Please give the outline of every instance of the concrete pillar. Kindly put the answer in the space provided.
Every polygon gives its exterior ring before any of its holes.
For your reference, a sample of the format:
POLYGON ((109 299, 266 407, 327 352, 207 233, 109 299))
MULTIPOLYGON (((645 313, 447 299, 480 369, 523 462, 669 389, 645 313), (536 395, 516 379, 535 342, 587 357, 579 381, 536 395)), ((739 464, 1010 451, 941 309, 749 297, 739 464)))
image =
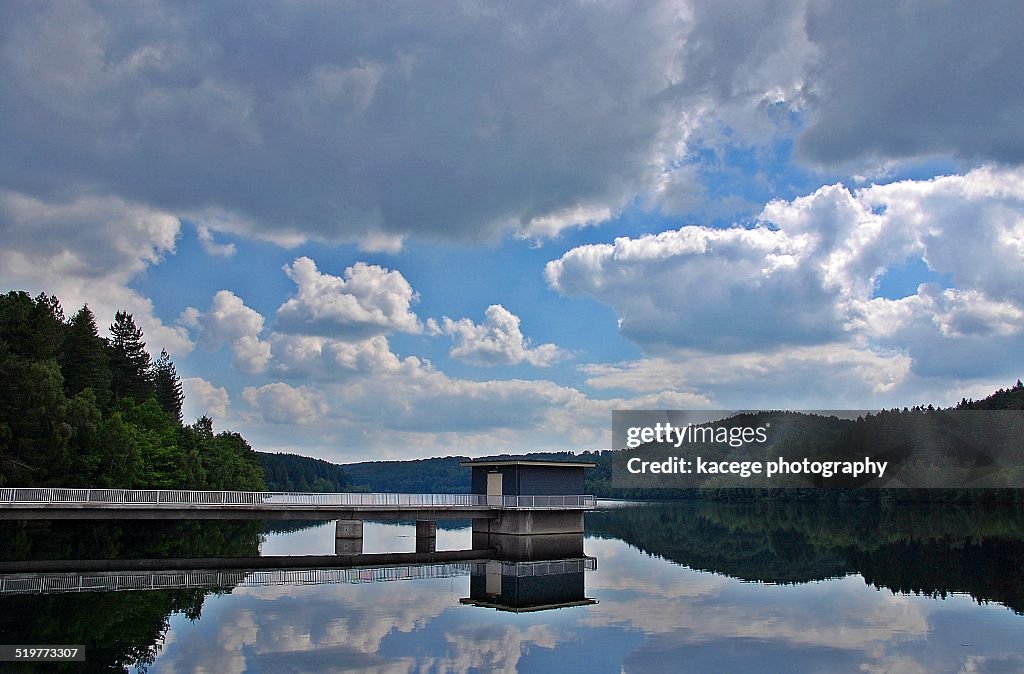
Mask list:
POLYGON ((338 520, 336 523, 335 555, 349 556, 362 554, 363 540, 363 524, 362 520, 338 520))
POLYGON ((584 533, 584 513, 579 510, 500 510, 496 519, 473 519, 473 532, 518 535, 557 534, 584 533))
POLYGON ((435 520, 416 520, 416 553, 431 553, 436 552, 436 534, 437 524, 435 520))

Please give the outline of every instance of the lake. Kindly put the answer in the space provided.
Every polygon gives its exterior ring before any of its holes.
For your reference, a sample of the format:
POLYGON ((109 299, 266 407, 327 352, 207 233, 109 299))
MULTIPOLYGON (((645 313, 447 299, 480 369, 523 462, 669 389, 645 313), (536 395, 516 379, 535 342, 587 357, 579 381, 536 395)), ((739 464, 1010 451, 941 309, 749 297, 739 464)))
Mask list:
MULTIPOLYGON (((439 564, 408 570, 272 571, 220 575, 222 584, 189 588, 0 595, 0 643, 85 644, 87 663, 0 665, 10 671, 269 672, 737 672, 1023 672, 1024 662, 1024 513, 1014 509, 897 505, 733 504, 677 502, 631 507, 609 507, 587 514, 582 554, 552 565, 551 560, 439 564)), ((334 553, 334 523, 4 523, 4 560, 191 557, 263 555, 326 555, 334 553)), ((365 523, 363 552, 412 552, 417 544, 413 524, 365 523)), ((468 521, 438 529, 437 550, 469 549, 473 543, 468 521)))

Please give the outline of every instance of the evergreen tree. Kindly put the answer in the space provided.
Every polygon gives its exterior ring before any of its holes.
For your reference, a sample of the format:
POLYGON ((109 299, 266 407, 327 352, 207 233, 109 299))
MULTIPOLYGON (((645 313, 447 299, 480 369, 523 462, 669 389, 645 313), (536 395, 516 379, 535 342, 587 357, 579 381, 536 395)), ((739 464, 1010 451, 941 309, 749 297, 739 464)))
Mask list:
POLYGON ((55 295, 49 296, 41 292, 35 299, 31 320, 34 327, 34 352, 31 357, 40 360, 44 359, 57 358, 61 355, 62 347, 66 326, 64 313, 59 300, 55 295))
POLYGON ((115 322, 110 328, 111 336, 110 345, 110 362, 112 373, 111 389, 115 400, 127 397, 143 402, 154 393, 150 369, 151 358, 145 347, 142 330, 136 325, 131 314, 119 310, 115 315, 115 322))
POLYGON ((61 486, 69 471, 71 460, 69 443, 73 428, 67 423, 67 402, 63 392, 63 382, 57 363, 51 359, 35 361, 18 357, 0 348, 0 486, 61 486))
POLYGON ((109 399, 111 386, 111 375, 110 359, 106 349, 105 341, 99 335, 94 315, 86 304, 75 314, 67 328, 64 344, 61 368, 64 379, 64 389, 69 398, 88 388, 92 389, 98 403, 102 405, 109 399))
POLYGON ((152 377, 155 396, 157 401, 163 410, 177 420, 180 425, 182 421, 182 406, 184 398, 180 379, 166 351, 162 350, 152 369, 152 377))
POLYGON ((6 343, 10 352, 20 357, 35 360, 42 360, 59 357, 64 329, 64 316, 58 298, 41 294, 34 300, 25 291, 12 291, 0 296, 0 340, 6 343))

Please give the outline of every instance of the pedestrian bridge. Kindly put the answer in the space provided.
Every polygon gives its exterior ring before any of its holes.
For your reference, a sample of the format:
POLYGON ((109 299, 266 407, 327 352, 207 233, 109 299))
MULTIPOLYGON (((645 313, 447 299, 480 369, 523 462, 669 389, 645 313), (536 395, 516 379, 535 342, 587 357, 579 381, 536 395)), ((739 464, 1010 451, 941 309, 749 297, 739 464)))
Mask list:
POLYGON ((595 508, 595 498, 590 495, 401 494, 397 493, 324 493, 54 488, 0 488, 0 519, 364 519, 450 519, 454 518, 495 519, 504 511, 582 511, 595 508))
POLYGON ((337 520, 338 554, 361 554, 362 522, 367 519, 417 520, 418 551, 432 550, 437 519, 473 519, 473 533, 522 535, 583 533, 584 512, 596 506, 595 496, 582 494, 585 468, 595 465, 588 462, 563 462, 523 459, 463 461, 472 471, 471 494, 324 493, 118 489, 96 488, 0 488, 0 519, 235 519, 274 520, 278 519, 337 520))

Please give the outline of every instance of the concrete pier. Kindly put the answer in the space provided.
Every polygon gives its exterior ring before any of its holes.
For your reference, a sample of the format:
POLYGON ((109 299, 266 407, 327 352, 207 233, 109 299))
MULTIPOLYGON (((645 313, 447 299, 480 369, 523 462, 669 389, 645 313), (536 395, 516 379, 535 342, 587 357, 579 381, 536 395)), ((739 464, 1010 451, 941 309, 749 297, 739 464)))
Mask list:
POLYGON ((436 551, 436 540, 437 522, 433 520, 418 520, 416 522, 416 553, 431 553, 436 551))
POLYGON ((335 545, 335 555, 344 556, 361 555, 363 550, 363 520, 339 520, 336 522, 335 545))

